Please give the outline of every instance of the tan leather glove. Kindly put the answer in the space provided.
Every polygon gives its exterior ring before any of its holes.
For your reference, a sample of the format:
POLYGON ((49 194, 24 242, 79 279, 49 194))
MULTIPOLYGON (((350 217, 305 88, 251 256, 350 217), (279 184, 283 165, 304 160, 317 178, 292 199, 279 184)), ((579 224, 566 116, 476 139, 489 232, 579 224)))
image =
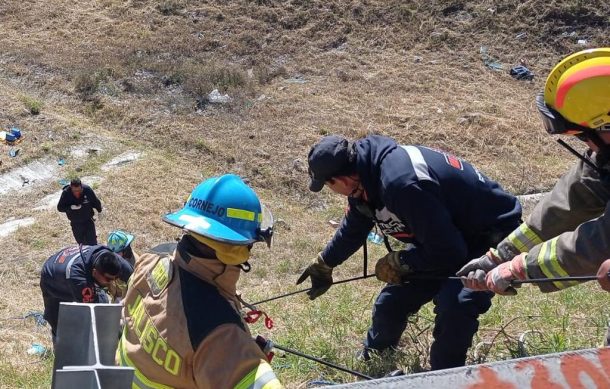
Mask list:
POLYGON ((401 284, 403 276, 407 275, 413 272, 413 270, 408 264, 401 262, 401 256, 405 251, 395 251, 390 253, 379 259, 375 267, 375 273, 378 280, 391 284, 401 284))
POLYGON ((323 294, 332 286, 333 282, 332 274, 333 268, 327 265, 324 261, 320 252, 313 263, 306 268, 297 281, 296 284, 300 284, 308 278, 311 278, 312 288, 306 293, 312 301, 323 294))

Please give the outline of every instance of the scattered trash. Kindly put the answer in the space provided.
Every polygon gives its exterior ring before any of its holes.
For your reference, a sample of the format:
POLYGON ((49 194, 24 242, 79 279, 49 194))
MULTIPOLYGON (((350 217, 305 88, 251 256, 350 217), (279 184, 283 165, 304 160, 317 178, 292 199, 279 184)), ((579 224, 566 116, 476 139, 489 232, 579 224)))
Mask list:
POLYGON ((63 158, 59 158, 57 161, 58 165, 63 166, 65 164, 65 160, 63 158))
POLYGON ((368 234, 367 239, 367 240, 375 244, 377 244, 379 245, 383 243, 383 237, 376 233, 372 231, 368 234))
POLYGON ((27 351, 27 354, 30 355, 38 355, 43 356, 46 352, 47 351, 45 347, 42 345, 38 343, 33 343, 27 351))
POLYGON ((69 184, 70 182, 70 180, 66 179, 60 179, 59 181, 58 179, 58 184, 63 187, 69 184))
POLYGON ((16 157, 18 154, 20 150, 21 149, 15 149, 11 148, 8 153, 10 157, 16 157))
POLYGON ((213 91, 209 93, 208 98, 208 102, 214 104, 222 104, 230 102, 233 99, 227 94, 222 95, 218 90, 219 89, 214 89, 213 91))
POLYGON ((20 139, 22 135, 21 131, 20 129, 16 127, 12 127, 11 129, 10 127, 10 132, 16 139, 20 139))
POLYGON ((585 39, 580 39, 576 42, 580 45, 587 45, 587 40, 585 39))
POLYGON ((340 224, 341 223, 334 220, 333 221, 332 219, 328 221, 329 225, 334 228, 337 228, 340 224))
POLYGON ((484 64, 489 68, 495 71, 502 71, 504 68, 502 64, 497 60, 489 55, 488 50, 486 46, 481 46, 480 49, 481 58, 482 58, 484 64))
POLYGON ((527 36, 527 32, 522 32, 518 34, 514 37, 517 39, 521 39, 526 37, 527 36))
POLYGON ((523 66, 515 66, 510 70, 509 74, 514 78, 518 80, 526 80, 530 81, 534 79, 534 75, 527 67, 523 66))

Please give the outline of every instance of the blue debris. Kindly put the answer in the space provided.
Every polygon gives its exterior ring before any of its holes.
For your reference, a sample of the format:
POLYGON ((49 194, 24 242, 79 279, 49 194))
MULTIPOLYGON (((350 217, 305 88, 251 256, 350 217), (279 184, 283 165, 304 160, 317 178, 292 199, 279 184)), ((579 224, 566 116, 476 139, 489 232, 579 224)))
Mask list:
POLYGON ((383 243, 383 237, 373 231, 371 231, 368 235, 367 237, 368 241, 373 242, 371 243, 377 244, 379 245, 383 243))
POLYGON ((510 70, 509 74, 518 80, 526 80, 530 81, 534 79, 534 75, 527 67, 523 66, 516 66, 511 69, 510 70))
POLYGON ((26 319, 30 317, 33 317, 35 321, 36 325, 42 327, 42 326, 46 326, 47 323, 43 316, 43 313, 40 311, 29 311, 22 319, 26 319))
POLYGON ((20 150, 21 149, 13 149, 11 148, 8 153, 10 157, 16 157, 18 154, 20 150))

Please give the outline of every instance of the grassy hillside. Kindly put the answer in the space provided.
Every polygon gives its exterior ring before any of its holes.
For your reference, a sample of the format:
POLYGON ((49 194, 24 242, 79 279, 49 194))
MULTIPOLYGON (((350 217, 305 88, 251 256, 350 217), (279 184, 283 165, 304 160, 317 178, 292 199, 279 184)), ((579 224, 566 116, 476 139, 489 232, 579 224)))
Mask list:
MULTIPOLYGON (((161 214, 179 208, 191 189, 205 177, 230 171, 246 177, 280 220, 274 249, 255 248, 252 272, 243 276, 239 286, 246 301, 256 301, 294 290, 296 277, 335 232, 327 221, 340 219, 345 200, 326 192, 313 194, 307 191, 306 156, 310 146, 323 134, 338 133, 352 138, 371 133, 389 135, 401 142, 435 147, 463 156, 516 195, 548 190, 575 159, 543 132, 533 101, 551 67, 562 57, 584 47, 609 46, 610 6, 606 1, 551 0, 461 1, 304 0, 164 1, 138 0, 3 0, 0 5, 0 127, 18 125, 25 135, 17 158, 8 157, 9 146, 0 146, 0 174, 11 173, 33 161, 45 161, 57 170, 52 180, 24 183, 22 188, 0 195, 0 224, 11 218, 36 217, 35 223, 0 239, 0 388, 49 387, 51 363, 25 353, 33 342, 50 345, 48 329, 23 316, 43 308, 37 281, 40 264, 52 253, 73 242, 67 219, 53 210, 32 211, 40 199, 61 189, 57 180, 75 175, 101 177, 95 188, 106 209, 97 227, 101 239, 117 227, 136 234, 135 248, 142 251, 158 243, 174 239, 181 232, 161 222, 161 214), (523 63, 537 75, 532 82, 518 81, 507 74, 508 68, 523 63), (101 166, 124 152, 141 152, 136 161, 106 171, 101 166), (232 98, 228 104, 211 104, 207 95, 214 89, 232 98), (503 65, 503 71, 493 71, 483 59, 503 65)), ((528 339, 531 354, 599 345, 607 321, 606 296, 591 284, 547 296, 525 286, 517 298, 496 298, 492 310, 484 316, 471 362, 497 360, 517 355, 517 337, 528 330, 536 331, 528 339)), ((382 285, 373 279, 334 287, 326 295, 311 303, 302 294, 262 305, 277 324, 271 332, 258 323, 251 328, 281 344, 373 375, 385 369, 386 359, 364 367, 352 359, 369 324, 371 303, 382 285)), ((431 337, 432 307, 426 306, 407 331, 397 364, 411 372, 426 368, 426 353, 431 337)), ((274 359, 274 367, 287 387, 301 387, 314 378, 346 383, 354 378, 290 355, 274 359)), ((335 280, 360 275, 363 255, 358 253, 336 272, 335 280)), ((385 252, 380 245, 369 248, 369 267, 385 252)))

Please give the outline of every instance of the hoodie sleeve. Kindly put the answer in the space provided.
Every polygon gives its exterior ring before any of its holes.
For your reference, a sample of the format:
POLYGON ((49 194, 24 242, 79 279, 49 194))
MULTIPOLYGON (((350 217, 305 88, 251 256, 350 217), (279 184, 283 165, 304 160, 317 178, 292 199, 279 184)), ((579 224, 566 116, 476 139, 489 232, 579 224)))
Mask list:
POLYGON ((128 261, 121 257, 117 255, 120 259, 120 264, 121 268, 119 274, 119 278, 124 282, 128 282, 128 281, 134 270, 130 263, 128 261))
POLYGON ((98 212, 98 213, 102 212, 102 207, 101 202, 97 197, 95 193, 92 188, 89 187, 88 190, 88 195, 90 199, 92 207, 96 209, 98 212))
POLYGON ((68 193, 66 190, 62 190, 62 191, 57 207, 57 211, 66 213, 69 209, 70 205, 68 202, 68 193))
POLYGON ((89 282, 85 273, 85 269, 80 265, 75 264, 71 266, 69 280, 73 301, 85 303, 92 303, 96 302, 95 284, 89 282))
POLYGON ((420 181, 408 184, 402 182, 394 183, 387 188, 384 194, 384 200, 388 208, 398 216, 402 222, 409 226, 414 234, 416 242, 415 248, 406 251, 406 262, 417 271, 431 271, 438 270, 454 272, 467 260, 467 247, 461 233, 454 224, 450 214, 440 197, 438 185, 431 181, 420 181))
POLYGON ((321 254, 324 261, 328 266, 334 267, 342 263, 359 249, 363 244, 374 223, 371 218, 367 217, 357 210, 353 203, 350 200, 347 212, 333 238, 327 245, 321 254))

